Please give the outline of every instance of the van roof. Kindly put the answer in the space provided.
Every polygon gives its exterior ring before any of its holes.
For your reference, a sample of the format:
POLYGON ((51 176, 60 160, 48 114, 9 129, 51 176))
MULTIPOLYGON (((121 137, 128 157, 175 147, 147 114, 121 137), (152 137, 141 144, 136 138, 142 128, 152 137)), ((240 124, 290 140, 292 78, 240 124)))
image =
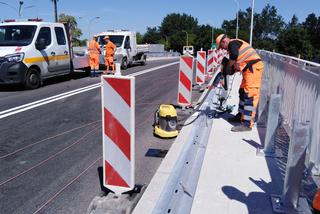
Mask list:
POLYGON ((119 30, 111 30, 109 31, 108 31, 97 34, 98 36, 113 35, 129 35, 137 33, 135 31, 119 30))
POLYGON ((34 25, 38 26, 43 25, 53 25, 58 26, 58 25, 60 26, 64 24, 60 23, 46 22, 30 21, 9 21, 11 22, 6 22, 0 23, 1 26, 12 25, 34 25))

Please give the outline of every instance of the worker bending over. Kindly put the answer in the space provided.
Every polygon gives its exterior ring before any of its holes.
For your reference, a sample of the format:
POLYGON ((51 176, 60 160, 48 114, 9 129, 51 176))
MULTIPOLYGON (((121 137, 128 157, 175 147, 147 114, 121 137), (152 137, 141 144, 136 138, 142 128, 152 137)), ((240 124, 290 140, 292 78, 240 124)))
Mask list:
POLYGON ((216 43, 218 47, 229 51, 229 59, 225 65, 223 70, 229 75, 231 75, 235 72, 241 72, 243 76, 242 82, 240 86, 239 92, 239 96, 240 100, 239 105, 238 114, 229 120, 231 122, 240 122, 240 125, 235 126, 230 130, 235 132, 250 131, 253 125, 257 106, 259 101, 261 81, 263 72, 264 65, 260 57, 254 49, 246 42, 242 40, 238 39, 232 39, 228 38, 225 34, 220 34, 216 39, 216 43))
POLYGON ((111 66, 112 72, 113 75, 115 71, 114 59, 114 56, 116 48, 116 45, 112 42, 110 40, 109 36, 105 36, 104 39, 106 43, 105 48, 105 61, 106 71, 103 73, 107 74, 109 71, 111 66))
POLYGON ((101 52, 100 49, 99 43, 97 41, 97 37, 98 36, 94 35, 92 40, 89 43, 89 55, 91 71, 90 74, 91 77, 96 77, 97 75, 96 71, 99 70, 99 56, 101 52))

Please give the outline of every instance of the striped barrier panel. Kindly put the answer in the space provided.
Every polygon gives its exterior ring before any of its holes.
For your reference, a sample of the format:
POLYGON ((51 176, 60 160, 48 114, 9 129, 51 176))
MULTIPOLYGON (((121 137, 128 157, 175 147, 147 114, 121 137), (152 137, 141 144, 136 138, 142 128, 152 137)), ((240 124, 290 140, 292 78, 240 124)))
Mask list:
POLYGON ((192 92, 192 88, 193 68, 193 60, 194 60, 192 56, 186 56, 186 55, 180 57, 179 76, 178 95, 178 102, 177 100, 178 105, 183 106, 187 106, 191 105, 192 92))
POLYGON ((209 51, 208 49, 207 65, 207 74, 212 74, 213 72, 213 64, 214 50, 210 49, 209 51))
POLYGON ((114 76, 102 75, 102 100, 103 134, 103 184, 104 186, 117 194, 119 194, 133 189, 135 184, 134 175, 134 144, 135 138, 134 134, 135 124, 135 78, 126 76, 114 76))
POLYGON ((200 85, 204 84, 205 82, 205 76, 206 60, 206 52, 204 51, 198 51, 197 54, 197 58, 196 79, 196 83, 200 85))

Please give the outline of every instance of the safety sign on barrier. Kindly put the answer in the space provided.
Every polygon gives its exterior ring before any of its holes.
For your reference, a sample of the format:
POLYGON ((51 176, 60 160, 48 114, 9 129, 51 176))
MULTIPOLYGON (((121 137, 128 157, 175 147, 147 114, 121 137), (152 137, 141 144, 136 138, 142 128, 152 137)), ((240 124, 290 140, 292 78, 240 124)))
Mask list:
POLYGON ((179 76, 178 97, 178 101, 177 103, 181 106, 187 106, 191 105, 192 92, 192 88, 193 68, 193 62, 194 60, 192 56, 182 56, 180 57, 179 76))
POLYGON ((197 58, 196 79, 196 83, 200 85, 204 84, 205 82, 205 75, 206 59, 206 52, 204 51, 198 51, 197 54, 197 58))
POLYGON ((213 64, 214 50, 210 49, 211 50, 208 50, 207 65, 207 72, 208 74, 212 74, 213 72, 213 64))
POLYGON ((133 189, 135 184, 134 177, 134 144, 135 138, 134 134, 135 124, 135 78, 126 76, 113 76, 103 75, 101 80, 102 82, 102 106, 103 128, 103 182, 104 186, 117 194, 119 194, 133 189))

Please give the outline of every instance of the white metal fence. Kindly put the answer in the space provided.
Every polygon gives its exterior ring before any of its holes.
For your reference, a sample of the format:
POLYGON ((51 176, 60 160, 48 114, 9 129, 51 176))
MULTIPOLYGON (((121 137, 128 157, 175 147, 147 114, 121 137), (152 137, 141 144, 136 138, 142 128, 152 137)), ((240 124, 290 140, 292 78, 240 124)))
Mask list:
POLYGON ((265 74, 268 80, 268 95, 275 94, 281 94, 282 98, 281 113, 284 119, 283 123, 287 129, 287 132, 290 136, 293 126, 294 120, 301 122, 310 122, 311 126, 311 142, 308 148, 307 155, 308 155, 307 162, 309 164, 314 164, 313 173, 319 175, 320 173, 320 64, 315 63, 284 55, 272 52, 259 50, 259 53, 262 57, 265 63, 265 74))

